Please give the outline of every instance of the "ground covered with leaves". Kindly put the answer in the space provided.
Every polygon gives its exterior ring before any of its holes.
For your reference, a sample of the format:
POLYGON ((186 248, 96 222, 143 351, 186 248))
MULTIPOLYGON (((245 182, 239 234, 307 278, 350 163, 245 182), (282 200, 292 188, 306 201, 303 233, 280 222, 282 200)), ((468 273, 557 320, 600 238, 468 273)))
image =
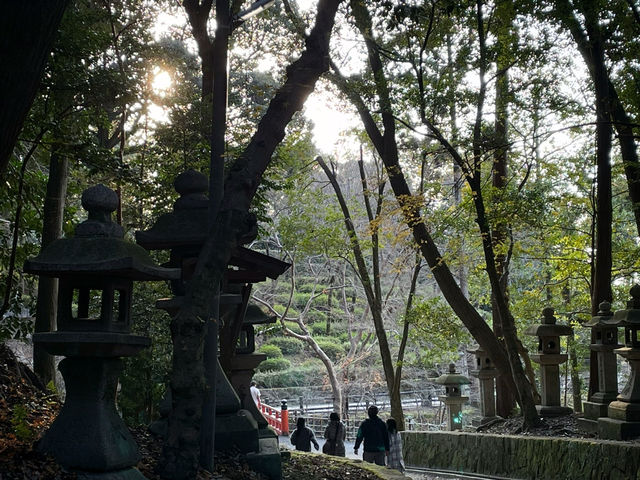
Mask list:
MULTIPOLYGON (((46 388, 26 365, 19 363, 11 350, 4 344, 0 343, 0 480, 71 480, 76 478, 75 474, 64 471, 52 458, 39 453, 34 448, 38 440, 53 421, 61 406, 57 396, 46 388)), ((380 480, 376 474, 352 464, 340 462, 323 455, 302 455, 293 453, 283 464, 283 480, 380 480)), ((241 459, 240 455, 227 454, 216 458, 216 467, 213 473, 203 470, 199 472, 197 480, 264 480, 263 476, 252 471, 241 459)), ((141 456, 138 468, 150 480, 161 480, 155 469, 161 454, 161 440, 149 433, 146 428, 132 428, 132 433, 139 447, 141 456)))

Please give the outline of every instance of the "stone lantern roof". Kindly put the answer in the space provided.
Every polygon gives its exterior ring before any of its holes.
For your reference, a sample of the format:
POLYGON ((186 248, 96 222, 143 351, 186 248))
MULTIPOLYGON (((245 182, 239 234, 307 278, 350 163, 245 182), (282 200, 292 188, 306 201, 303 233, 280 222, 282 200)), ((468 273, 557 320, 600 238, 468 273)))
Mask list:
POLYGON ((440 384, 447 386, 457 386, 464 385, 472 383, 467 377, 461 374, 456 372, 455 364, 451 363, 449 366, 449 370, 448 373, 443 374, 438 377, 434 382, 440 384))
POLYGON ((542 324, 532 325, 525 330, 525 334, 533 336, 545 337, 556 336, 565 336, 570 335, 573 331, 572 327, 567 325, 560 325, 556 324, 556 318, 554 315, 554 309, 551 307, 547 307, 542 310, 543 316, 541 320, 542 324))
POLYGON ((115 192, 101 184, 86 189, 82 196, 82 206, 88 213, 88 219, 76 227, 74 237, 58 239, 43 249, 39 255, 25 262, 24 271, 30 273, 52 277, 63 278, 85 276, 99 277, 110 276, 135 280, 153 280, 178 279, 181 271, 171 268, 164 268, 156 265, 147 252, 141 247, 131 242, 125 241, 122 227, 111 221, 111 213, 117 208, 118 198, 115 192))
POLYGON ((640 285, 634 285, 630 290, 631 299, 627 301, 627 309, 616 311, 613 317, 613 322, 615 325, 630 328, 640 329, 640 285))
POLYGON ((611 304, 606 301, 599 303, 599 310, 596 315, 591 317, 591 319, 583 324, 584 327, 615 327, 616 323, 613 312, 611 310, 611 304))
POLYGON ((276 322, 276 316, 271 316, 264 313, 262 309, 258 306, 253 304, 248 304, 247 308, 243 323, 248 324, 254 325, 265 324, 271 324, 276 322))

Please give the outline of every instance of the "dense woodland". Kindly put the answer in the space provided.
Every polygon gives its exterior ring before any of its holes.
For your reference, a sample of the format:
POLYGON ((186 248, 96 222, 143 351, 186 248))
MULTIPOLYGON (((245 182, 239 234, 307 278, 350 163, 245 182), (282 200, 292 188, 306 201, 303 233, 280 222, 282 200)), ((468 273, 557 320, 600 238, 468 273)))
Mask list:
MULTIPOLYGON (((257 332, 260 350, 268 355, 256 378, 266 387, 321 385, 332 392, 338 411, 352 385, 376 385, 390 393, 392 414, 402 426, 401 386, 431 376, 476 343, 489 350, 501 374, 498 384, 498 412, 506 417, 518 406, 526 425, 536 424, 536 382, 527 352, 536 346, 522 331, 540 320, 542 308, 552 306, 559 320, 577 327, 568 343, 576 409, 592 390, 597 372, 589 372, 589 330, 579 328, 605 300, 622 309, 639 268, 640 174, 636 144, 640 111, 640 5, 636 0, 478 1, 322 0, 316 3, 283 0, 242 23, 233 18, 251 2, 220 0, 149 1, 137 0, 77 0, 49 7, 62 15, 56 35, 39 43, 41 68, 31 53, 2 66, 1 100, 25 104, 25 119, 2 117, 0 162, 0 341, 55 328, 56 282, 22 274, 22 263, 84 219, 78 195, 89 185, 103 183, 119 193, 117 219, 130 239, 170 209, 177 195, 171 182, 190 167, 211 175, 210 237, 188 294, 189 301, 173 321, 154 308, 155 299, 169 295, 165 284, 139 284, 134 297, 135 331, 152 337, 153 347, 130 361, 121 382, 120 408, 131 425, 151 422, 168 383, 189 374, 195 391, 203 384, 202 345, 206 329, 197 319, 228 261, 229 245, 239 244, 249 214, 258 218, 259 236, 249 247, 293 264, 285 276, 254 287, 252 301, 279 320, 257 332), (314 136, 314 117, 347 112, 354 118, 332 147, 314 136), (327 106, 327 114, 301 108, 313 90, 327 106), (189 358, 172 359, 172 342, 193 344, 189 358), (189 324, 193 337, 176 340, 174 332, 189 324), (19 61, 33 62, 21 71, 19 61)), ((165 478, 178 478, 177 470, 191 472, 199 447, 177 441, 166 447, 165 478)), ((55 378, 52 360, 36 349, 33 366, 46 384, 55 378)), ((180 429, 198 429, 196 418, 180 429)), ((21 52, 21 35, 12 47, 21 52)))

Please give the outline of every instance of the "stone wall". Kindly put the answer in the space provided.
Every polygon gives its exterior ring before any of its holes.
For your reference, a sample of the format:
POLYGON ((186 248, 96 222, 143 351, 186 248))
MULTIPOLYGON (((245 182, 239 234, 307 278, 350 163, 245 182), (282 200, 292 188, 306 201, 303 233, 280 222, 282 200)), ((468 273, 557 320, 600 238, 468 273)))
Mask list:
POLYGON ((542 437, 530 437, 452 432, 403 432, 404 456, 407 467, 413 466, 519 479, 569 480, 573 479, 588 480, 640 480, 640 443, 629 443, 597 440, 542 437))

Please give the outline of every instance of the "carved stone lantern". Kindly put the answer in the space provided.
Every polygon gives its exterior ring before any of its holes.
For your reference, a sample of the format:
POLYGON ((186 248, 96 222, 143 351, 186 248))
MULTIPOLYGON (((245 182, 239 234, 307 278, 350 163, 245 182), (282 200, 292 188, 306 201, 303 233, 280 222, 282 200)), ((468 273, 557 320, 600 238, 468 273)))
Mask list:
POLYGON ((470 380, 465 376, 456 372, 455 366, 452 362, 449 366, 449 372, 438 377, 434 382, 445 386, 445 396, 439 398, 446 404, 448 416, 447 429, 451 431, 462 429, 462 405, 467 402, 469 398, 461 395, 461 389, 462 385, 470 384, 470 380))
POLYGON ((471 375, 479 379, 480 393, 480 407, 482 417, 479 422, 479 426, 483 425, 500 417, 496 416, 495 387, 495 379, 497 375, 497 370, 490 357, 479 345, 468 352, 473 353, 476 359, 476 368, 470 371, 471 375))
POLYGON ((590 346, 590 350, 596 352, 598 377, 598 389, 589 399, 583 403, 584 418, 578 419, 580 426, 587 431, 597 432, 598 426, 598 418, 607 416, 608 407, 611 402, 616 399, 618 393, 617 384, 617 365, 614 350, 620 347, 618 343, 618 329, 609 302, 601 302, 599 307, 598 315, 592 317, 590 321, 583 325, 591 328, 593 342, 590 346))
MULTIPOLYGON (((226 369, 230 357, 227 353, 236 351, 237 337, 240 333, 250 296, 252 283, 279 276, 290 265, 243 247, 237 247, 233 252, 220 289, 220 326, 219 355, 216 359, 216 414, 215 444, 216 450, 234 450, 242 452, 246 461, 255 469, 264 473, 271 478, 281 478, 281 467, 277 436, 269 429, 266 420, 253 408, 245 409, 220 363, 223 356, 226 369), (278 264, 274 268, 270 263, 271 259, 278 264), (223 316, 226 311, 229 315, 223 316)), ((173 185, 181 197, 174 204, 173 212, 162 214, 150 230, 136 233, 136 241, 147 250, 170 250, 170 266, 178 267, 182 273, 180 280, 172 283, 174 298, 157 301, 157 307, 165 310, 173 317, 179 309, 189 281, 193 276, 199 254, 208 236, 208 182, 205 176, 193 170, 188 170, 177 177, 173 185)), ((238 243, 247 243, 257 236, 257 226, 253 230, 247 227, 248 233, 238 243)), ((247 340, 251 343, 250 333, 245 330, 247 340)))
POLYGON ((633 438, 640 436, 640 341, 639 333, 640 329, 640 285, 634 285, 630 291, 631 298, 627 303, 627 309, 614 312, 613 323, 617 326, 625 327, 625 347, 614 349, 615 353, 626 359, 629 363, 631 370, 628 380, 624 388, 608 406, 608 418, 598 418, 598 433, 600 438, 622 440, 633 438))
POLYGON ((133 356, 151 344, 149 338, 130 334, 133 281, 166 280, 178 278, 179 270, 157 267, 144 249, 123 239, 123 229, 110 219, 118 204, 118 196, 102 184, 86 189, 82 196, 82 205, 88 212, 88 219, 77 226, 74 237, 56 240, 42 250, 38 256, 26 262, 23 271, 60 279, 57 311, 58 331, 34 334, 33 341, 51 354, 65 356, 58 366, 65 380, 66 398, 61 411, 38 445, 40 451, 50 454, 65 468, 79 472, 83 478, 104 478, 139 479, 144 477, 134 467, 138 461, 137 446, 116 410, 115 402, 118 377, 123 367, 119 357, 133 356))
POLYGON ((560 353, 560 337, 571 335, 574 330, 569 326, 556 324, 556 318, 552 307, 543 308, 542 324, 530 326, 524 334, 539 337, 537 354, 532 354, 531 359, 540 365, 541 375, 541 387, 542 405, 535 406, 542 417, 566 415, 572 413, 572 408, 560 406, 560 380, 559 365, 567 361, 568 355, 560 353))

